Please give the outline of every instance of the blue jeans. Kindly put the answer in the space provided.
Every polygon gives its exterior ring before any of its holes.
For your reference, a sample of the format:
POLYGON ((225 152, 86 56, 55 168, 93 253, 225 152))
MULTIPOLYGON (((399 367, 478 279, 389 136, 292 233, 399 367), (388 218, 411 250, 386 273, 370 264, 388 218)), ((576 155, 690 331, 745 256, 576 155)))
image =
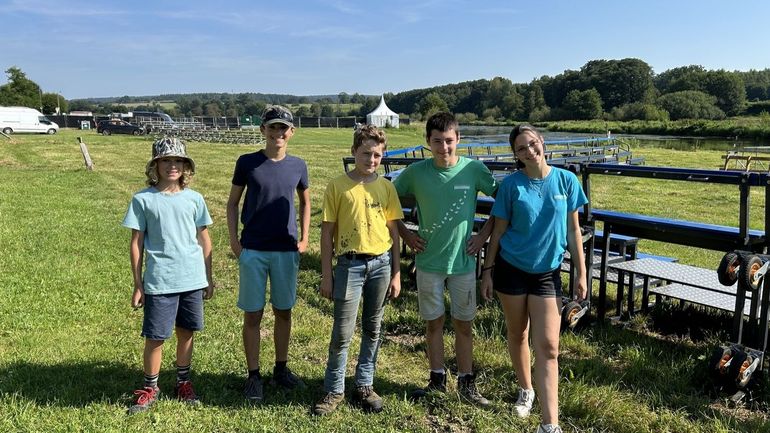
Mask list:
POLYGON ((334 320, 324 383, 325 392, 344 393, 348 350, 356 322, 359 302, 363 296, 361 343, 355 377, 356 386, 371 386, 373 382, 378 350, 380 345, 380 332, 385 300, 390 281, 391 271, 391 261, 390 252, 365 260, 359 259, 351 260, 343 256, 339 256, 334 272, 333 294, 334 306, 334 320))

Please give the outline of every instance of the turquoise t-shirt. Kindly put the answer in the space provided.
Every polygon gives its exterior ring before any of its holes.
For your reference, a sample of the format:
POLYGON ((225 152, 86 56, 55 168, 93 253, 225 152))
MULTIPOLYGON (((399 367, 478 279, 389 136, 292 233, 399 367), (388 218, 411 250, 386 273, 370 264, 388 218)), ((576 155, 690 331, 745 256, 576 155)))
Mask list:
POLYGON ((202 249, 197 240, 197 228, 211 225, 212 221, 203 197, 193 190, 186 189, 174 194, 161 193, 155 187, 149 187, 134 195, 122 223, 124 227, 144 231, 145 267, 143 278, 145 294, 155 295, 182 292, 204 288, 208 286, 202 249))
POLYGON ((576 176, 572 172, 552 166, 550 172, 543 180, 532 180, 521 170, 510 175, 501 182, 491 214, 510 222, 501 239, 499 253, 507 262, 528 273, 543 273, 551 271, 560 266, 567 246, 567 216, 588 201, 576 176))
POLYGON ((413 195, 418 205, 419 236, 427 242, 424 252, 416 256, 416 265, 419 269, 427 272, 447 274, 463 274, 475 270, 475 257, 465 254, 466 244, 472 233, 478 191, 492 196, 498 185, 488 168, 481 162, 460 156, 457 164, 449 168, 436 167, 432 158, 408 166, 393 182, 400 197, 413 195))

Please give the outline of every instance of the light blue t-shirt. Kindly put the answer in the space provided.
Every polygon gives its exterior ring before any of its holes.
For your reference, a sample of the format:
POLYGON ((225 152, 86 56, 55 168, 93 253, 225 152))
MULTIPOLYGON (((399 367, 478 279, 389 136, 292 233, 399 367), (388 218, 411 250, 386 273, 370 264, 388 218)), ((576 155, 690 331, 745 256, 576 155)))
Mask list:
POLYGON ((197 241, 197 228, 210 225, 212 221, 202 195, 190 189, 186 189, 174 194, 161 193, 155 187, 149 187, 134 195, 122 223, 124 227, 144 232, 145 267, 143 278, 145 294, 155 295, 181 292, 200 289, 208 286, 202 248, 197 241))
POLYGON ((550 172, 543 180, 531 180, 522 169, 506 177, 500 185, 491 214, 510 222, 501 239, 499 253, 508 263, 528 273, 543 273, 551 271, 560 266, 567 246, 567 216, 588 201, 576 176, 569 171, 552 166, 550 172))

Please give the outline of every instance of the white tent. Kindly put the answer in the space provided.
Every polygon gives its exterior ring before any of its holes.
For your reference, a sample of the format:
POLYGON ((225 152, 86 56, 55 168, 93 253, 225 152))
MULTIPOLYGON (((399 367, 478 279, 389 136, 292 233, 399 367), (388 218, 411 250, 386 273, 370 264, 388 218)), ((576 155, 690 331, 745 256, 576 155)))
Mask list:
POLYGON ((384 100, 384 95, 383 95, 379 104, 374 110, 367 115, 367 124, 372 124, 379 127, 390 127, 399 128, 399 115, 390 109, 386 104, 384 100))

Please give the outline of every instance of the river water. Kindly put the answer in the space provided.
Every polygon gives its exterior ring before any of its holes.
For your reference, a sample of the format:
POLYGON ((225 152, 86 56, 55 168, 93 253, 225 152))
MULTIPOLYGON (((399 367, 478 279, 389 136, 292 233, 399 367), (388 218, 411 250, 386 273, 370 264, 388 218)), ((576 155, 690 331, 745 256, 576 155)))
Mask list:
MULTIPOLYGON (((741 140, 709 137, 688 137, 653 135, 613 134, 613 136, 627 140, 632 147, 651 147, 666 148, 678 150, 719 150, 724 151, 739 147, 770 146, 770 142, 740 139, 741 140)), ((475 126, 461 125, 461 133, 463 138, 462 143, 481 141, 488 142, 494 141, 507 142, 508 136, 512 128, 508 126, 475 126)), ((545 130, 543 132, 546 140, 557 140, 573 138, 602 137, 607 135, 598 134, 563 132, 553 132, 545 130)))

